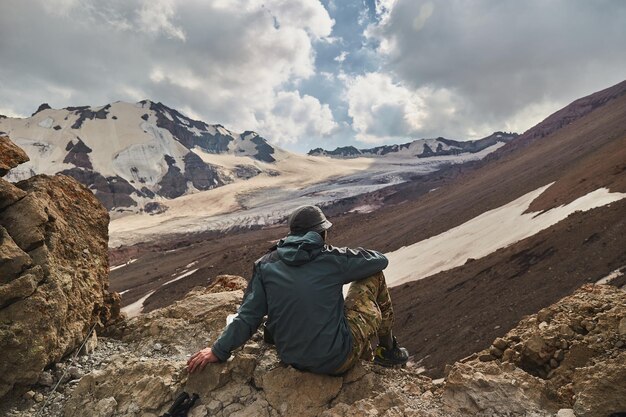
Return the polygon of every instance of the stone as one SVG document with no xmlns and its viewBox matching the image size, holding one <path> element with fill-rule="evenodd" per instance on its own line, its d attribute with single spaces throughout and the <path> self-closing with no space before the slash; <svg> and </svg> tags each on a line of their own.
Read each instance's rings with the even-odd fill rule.
<svg viewBox="0 0 626 417">
<path fill-rule="evenodd" d="M 1 178 L 0 179 L 0 210 L 2 210 L 18 201 L 26 196 L 26 192 L 16 187 L 16 186 Z"/>
<path fill-rule="evenodd" d="M 44 397 L 42 393 L 36 392 L 33 398 L 35 401 L 35 402 L 39 403 L 43 401 L 44 401 Z"/>
<path fill-rule="evenodd" d="M 37 384 L 48 387 L 52 387 L 54 384 L 54 378 L 51 372 L 49 371 L 44 371 L 40 376 Z"/>
<path fill-rule="evenodd" d="M 0 226 L 0 285 L 9 283 L 13 280 L 18 277 L 26 270 L 33 266 L 33 262 L 29 255 L 20 248 L 15 242 L 4 227 Z"/>
<path fill-rule="evenodd" d="M 25 162 L 29 161 L 27 154 L 10 140 L 8 136 L 0 136 L 0 177 L 5 176 L 9 170 Z"/>
<path fill-rule="evenodd" d="M 98 415 L 100 407 L 106 405 L 107 410 L 112 409 L 112 415 L 118 414 L 148 412 L 160 415 L 168 409 L 183 380 L 184 362 L 159 359 L 149 359 L 143 363 L 135 357 L 117 356 L 103 369 L 91 372 L 80 379 L 64 407 L 64 417 L 76 417 L 90 415 Z M 84 398 L 91 398 L 87 403 Z M 115 402 L 108 399 L 114 398 Z"/>
<path fill-rule="evenodd" d="M 494 346 L 500 350 L 503 351 L 508 348 L 508 343 L 505 339 L 501 338 L 497 338 L 493 343 L 493 347 Z"/>
<path fill-rule="evenodd" d="M 29 391 L 28 391 L 23 394 L 23 398 L 27 400 L 30 400 L 34 398 L 35 394 L 35 392 L 31 390 Z"/>
<path fill-rule="evenodd" d="M 619 321 L 618 328 L 618 334 L 621 336 L 626 336 L 626 317 L 624 317 Z"/>
<path fill-rule="evenodd" d="M 466 414 L 484 413 L 486 415 L 524 415 L 528 412 L 538 410 L 556 410 L 556 405 L 550 401 L 547 388 L 544 381 L 529 374 L 518 368 L 510 372 L 495 373 L 485 368 L 493 364 L 478 361 L 470 363 L 457 363 L 447 378 L 442 399 L 447 409 Z"/>
<path fill-rule="evenodd" d="M 558 411 L 556 417 L 577 417 L 573 409 L 561 409 L 559 410 Z"/>
<path fill-rule="evenodd" d="M 67 373 L 70 377 L 71 380 L 79 379 L 82 378 L 83 374 L 81 370 L 76 366 L 71 366 L 67 368 Z"/>
<path fill-rule="evenodd" d="M 116 409 L 118 404 L 114 397 L 107 397 L 102 399 L 97 402 L 95 407 L 96 415 L 100 417 L 110 417 L 114 415 Z"/>
<path fill-rule="evenodd" d="M 206 291 L 213 293 L 228 291 L 242 290 L 242 291 L 246 289 L 249 283 L 242 277 L 234 275 L 218 275 L 210 284 Z"/>
<path fill-rule="evenodd" d="M 307 417 L 319 415 L 330 401 L 338 395 L 342 385 L 342 378 L 301 372 L 291 367 L 278 367 L 266 373 L 263 378 L 263 388 L 267 400 L 272 407 L 279 410 L 284 414 Z"/>
<path fill-rule="evenodd" d="M 230 417 L 270 417 L 270 412 L 268 411 L 269 403 L 263 399 L 259 399 L 242 409 L 231 414 L 230 413 Z"/>
<path fill-rule="evenodd" d="M 169 352 L 180 353 L 193 353 L 210 345 L 216 340 L 226 324 L 226 317 L 236 311 L 243 297 L 243 291 L 239 290 L 215 293 L 204 289 L 197 291 L 192 291 L 183 299 L 178 301 L 167 307 L 137 316 L 109 327 L 107 331 L 107 335 L 119 338 L 131 344 L 144 354 L 152 353 L 157 343 Z"/>
<path fill-rule="evenodd" d="M 92 193 L 73 179 L 60 175 L 53 177 L 40 175 L 15 184 L 26 195 L 0 211 L 0 255 L 3 271 L 10 271 L 0 281 L 0 343 L 4 357 L 10 357 L 11 361 L 0 361 L 0 398 L 15 385 L 26 386 L 37 382 L 43 370 L 78 348 L 93 326 L 102 326 L 115 319 L 115 304 L 120 299 L 108 292 L 108 214 Z M 86 259 L 81 251 L 88 247 L 91 255 Z"/>
<path fill-rule="evenodd" d="M 564 337 L 570 339 L 574 337 L 575 333 L 573 329 L 568 325 L 566 324 L 561 324 L 559 328 L 559 333 Z"/>
<path fill-rule="evenodd" d="M 498 348 L 497 347 L 492 345 L 489 350 L 489 353 L 496 358 L 502 358 L 503 354 L 503 351 Z"/>
<path fill-rule="evenodd" d="M 575 370 L 572 377 L 575 397 L 573 408 L 577 416 L 607 416 L 616 411 L 626 410 L 626 370 L 626 351 L 621 351 L 617 357 L 605 359 Z"/>
</svg>

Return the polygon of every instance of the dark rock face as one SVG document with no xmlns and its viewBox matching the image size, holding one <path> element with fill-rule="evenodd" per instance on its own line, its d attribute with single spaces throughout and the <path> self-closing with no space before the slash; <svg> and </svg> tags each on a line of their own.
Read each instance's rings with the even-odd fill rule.
<svg viewBox="0 0 626 417">
<path fill-rule="evenodd" d="M 203 190 L 207 190 L 224 184 L 217 170 L 217 168 L 203 162 L 200 158 L 191 151 L 182 159 L 185 166 L 185 173 L 183 174 L 178 166 L 176 166 L 176 161 L 170 156 L 166 154 L 165 159 L 168 165 L 168 171 L 159 183 L 160 188 L 156 194 L 169 198 L 175 198 L 184 194 L 188 189 L 187 183 L 191 182 L 196 189 Z"/>
<path fill-rule="evenodd" d="M 224 153 L 228 152 L 230 143 L 234 140 L 234 136 L 224 135 L 218 130 L 224 126 L 219 125 L 215 125 L 216 133 L 210 133 L 213 127 L 201 121 L 194 120 L 187 117 L 175 110 L 167 107 L 161 103 L 150 102 L 150 109 L 154 111 L 157 117 L 157 126 L 167 130 L 181 143 L 189 149 L 197 147 L 209 153 Z M 256 145 L 257 152 L 253 157 L 261 161 L 272 163 L 276 160 L 272 155 L 276 152 L 273 147 L 267 143 L 267 141 L 255 133 L 250 131 L 246 131 L 241 136 L 243 137 L 252 136 L 249 140 Z M 140 103 L 147 104 L 146 99 Z M 194 133 L 189 129 L 195 129 Z M 166 116 L 168 113 L 171 119 Z"/>
<path fill-rule="evenodd" d="M 105 177 L 96 172 L 79 168 L 73 168 L 60 173 L 72 177 L 84 185 L 93 190 L 95 195 L 108 210 L 118 207 L 128 207 L 135 206 L 138 204 L 129 196 L 136 191 L 132 185 L 122 178 L 118 176 L 112 177 Z"/>
<path fill-rule="evenodd" d="M 234 170 L 235 174 L 238 178 L 249 179 L 258 175 L 262 172 L 261 170 L 256 167 L 252 165 L 237 165 Z"/>
<path fill-rule="evenodd" d="M 72 124 L 71 129 L 80 129 L 83 122 L 87 119 L 93 120 L 94 118 L 101 119 L 106 119 L 107 117 L 108 111 L 110 107 L 110 104 L 103 107 L 99 110 L 94 112 L 88 106 L 72 107 L 67 107 L 66 109 L 73 112 L 80 117 Z"/>
<path fill-rule="evenodd" d="M 67 143 L 66 150 L 68 153 L 64 159 L 63 163 L 70 163 L 78 167 L 92 170 L 93 168 L 91 161 L 88 154 L 92 152 L 92 149 L 87 146 L 79 137 L 78 139 L 78 143 L 75 144 L 71 141 Z"/>
<path fill-rule="evenodd" d="M 184 194 L 187 190 L 187 181 L 180 169 L 176 166 L 175 161 L 171 156 L 167 155 L 166 154 L 165 159 L 168 165 L 168 170 L 159 183 L 160 188 L 158 194 L 168 198 L 175 198 Z"/>
<path fill-rule="evenodd" d="M 144 211 L 149 214 L 153 215 L 156 214 L 160 214 L 166 212 L 168 208 L 167 206 L 161 203 L 157 202 L 148 202 L 144 207 Z"/>
<path fill-rule="evenodd" d="M 190 152 L 184 156 L 183 161 L 185 165 L 185 178 L 190 181 L 196 189 L 202 190 L 206 190 L 214 188 L 218 186 L 224 185 L 224 182 L 219 175 L 217 167 L 206 163 L 198 156 L 194 152 Z"/>
<path fill-rule="evenodd" d="M 44 110 L 51 109 L 51 108 L 48 103 L 42 103 L 38 108 L 31 116 L 31 117 Z"/>
<path fill-rule="evenodd" d="M 222 153 L 228 151 L 228 145 L 233 139 L 218 132 L 213 135 L 208 132 L 209 127 L 206 123 L 188 118 L 177 111 L 167 107 L 161 103 L 150 102 L 150 109 L 156 112 L 157 120 L 157 126 L 168 130 L 172 135 L 176 139 L 189 149 L 191 149 L 196 146 L 210 153 Z M 196 135 L 187 128 L 199 129 L 201 136 Z M 165 116 L 166 112 L 171 116 L 173 120 L 171 120 Z M 147 104 L 146 99 L 140 103 Z"/>
<path fill-rule="evenodd" d="M 10 391 L 14 385 L 25 385 L 35 383 L 46 366 L 58 361 L 78 347 L 93 325 L 98 329 L 119 315 L 119 296 L 108 293 L 108 213 L 89 191 L 73 179 L 62 175 L 52 177 L 40 175 L 14 185 L 0 178 L 0 192 L 3 208 L 0 214 L 0 345 L 2 352 L 0 363 L 0 397 Z"/>
<path fill-rule="evenodd" d="M 353 146 L 348 146 L 344 147 L 338 147 L 332 151 L 327 151 L 321 148 L 317 148 L 312 150 L 308 152 L 308 155 L 315 156 L 325 155 L 338 156 L 350 157 L 351 156 L 358 156 L 362 154 L 360 150 Z"/>
<path fill-rule="evenodd" d="M 247 131 L 242 134 L 242 137 L 246 137 L 248 134 L 252 134 L 257 135 L 250 139 L 256 145 L 257 153 L 254 157 L 259 160 L 270 163 L 275 161 L 272 155 L 275 151 L 273 147 L 268 144 L 266 140 L 252 132 Z"/>
</svg>

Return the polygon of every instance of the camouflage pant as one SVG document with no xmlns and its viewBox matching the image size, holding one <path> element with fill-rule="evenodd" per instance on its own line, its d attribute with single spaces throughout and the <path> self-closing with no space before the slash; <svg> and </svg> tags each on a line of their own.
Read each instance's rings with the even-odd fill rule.
<svg viewBox="0 0 626 417">
<path fill-rule="evenodd" d="M 375 336 L 389 335 L 392 329 L 394 318 L 392 306 L 384 275 L 380 272 L 365 279 L 353 282 L 350 286 L 345 302 L 344 311 L 351 331 L 353 342 L 353 347 L 346 361 L 335 373 L 340 374 L 351 368 L 362 357 L 367 357 L 368 361 L 372 359 L 371 339 Z"/>
</svg>

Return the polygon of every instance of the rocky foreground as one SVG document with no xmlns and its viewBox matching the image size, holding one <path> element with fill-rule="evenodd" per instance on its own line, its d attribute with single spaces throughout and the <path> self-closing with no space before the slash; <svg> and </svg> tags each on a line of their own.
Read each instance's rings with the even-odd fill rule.
<svg viewBox="0 0 626 417">
<path fill-rule="evenodd" d="M 210 344 L 219 335 L 227 316 L 236 309 L 243 296 L 242 284 L 229 287 L 198 288 L 173 305 L 110 326 L 93 351 L 53 366 L 42 373 L 38 384 L 20 392 L 15 389 L 2 410 L 7 416 L 31 416 L 41 410 L 43 415 L 71 417 L 86 416 L 160 416 L 166 411 L 177 394 L 184 390 L 201 396 L 189 416 L 447 416 L 608 416 L 612 413 L 626 410 L 626 292 L 610 286 L 587 285 L 552 306 L 526 318 L 503 338 L 496 339 L 491 347 L 451 366 L 444 381 L 435 381 L 420 375 L 416 364 L 403 369 L 386 369 L 364 362 L 340 378 L 300 372 L 279 362 L 273 347 L 264 343 L 259 333 L 226 363 L 210 365 L 202 372 L 188 376 L 185 366 L 188 355 Z M 51 393 L 49 387 L 58 382 L 63 377 L 57 392 Z"/>
<path fill-rule="evenodd" d="M 447 367 L 445 379 L 434 381 L 420 374 L 419 360 L 403 369 L 385 369 L 364 361 L 343 376 L 335 377 L 300 372 L 280 362 L 273 347 L 264 343 L 258 333 L 226 363 L 209 365 L 204 371 L 189 376 L 185 369 L 188 356 L 213 342 L 222 330 L 227 316 L 235 311 L 242 300 L 245 281 L 242 277 L 220 276 L 209 288 L 197 287 L 175 304 L 129 319 L 119 316 L 119 296 L 108 291 L 106 248 L 106 212 L 89 191 L 67 176 L 41 176 L 13 185 L 0 178 L 0 416 L 95 416 L 154 417 L 163 415 L 181 391 L 199 394 L 199 400 L 189 415 L 194 417 L 291 416 L 516 416 L 603 417 L 626 411 L 626 291 L 607 285 L 586 285 L 553 305 L 527 317 L 502 338 L 495 339 L 491 347 Z M 5 138 L 0 138 L 0 173 L 4 173 L 26 157 Z"/>
</svg>

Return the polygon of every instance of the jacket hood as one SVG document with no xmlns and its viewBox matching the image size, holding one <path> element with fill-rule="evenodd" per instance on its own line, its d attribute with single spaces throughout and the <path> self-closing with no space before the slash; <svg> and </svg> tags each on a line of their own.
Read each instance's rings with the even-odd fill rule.
<svg viewBox="0 0 626 417">
<path fill-rule="evenodd" d="M 313 232 L 307 232 L 306 234 L 300 235 L 290 235 L 280 241 L 277 246 L 277 252 L 280 259 L 286 264 L 296 266 L 305 264 L 313 260 L 321 253 L 325 243 L 320 234 Z"/>
</svg>

